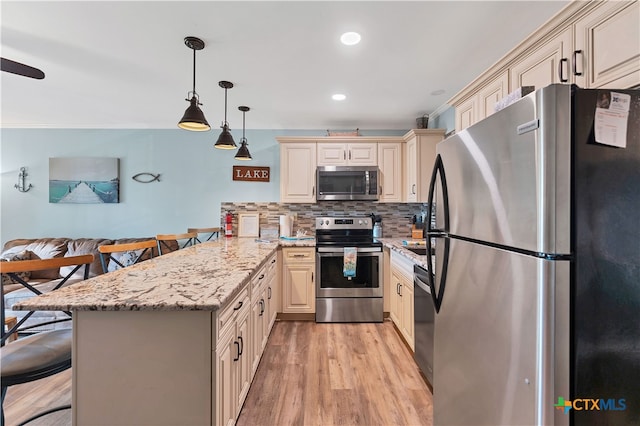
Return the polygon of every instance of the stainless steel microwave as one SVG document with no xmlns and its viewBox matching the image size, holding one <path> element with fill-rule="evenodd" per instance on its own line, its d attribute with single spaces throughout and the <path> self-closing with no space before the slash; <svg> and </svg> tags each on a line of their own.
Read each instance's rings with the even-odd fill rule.
<svg viewBox="0 0 640 426">
<path fill-rule="evenodd" d="M 379 171 L 378 167 L 372 166 L 321 166 L 317 168 L 316 179 L 317 188 L 316 195 L 316 200 L 379 200 Z"/>
</svg>

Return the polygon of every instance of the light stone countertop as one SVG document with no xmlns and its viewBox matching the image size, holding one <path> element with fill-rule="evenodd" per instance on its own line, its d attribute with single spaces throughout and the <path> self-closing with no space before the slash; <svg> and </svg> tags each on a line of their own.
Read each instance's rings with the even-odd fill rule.
<svg viewBox="0 0 640 426">
<path fill-rule="evenodd" d="M 406 257 L 412 261 L 425 269 L 429 270 L 428 259 L 426 255 L 419 255 L 412 252 L 407 249 L 402 243 L 403 241 L 410 240 L 410 238 L 382 238 L 376 239 L 380 242 L 386 247 Z M 432 265 L 436 266 L 435 265 L 435 256 L 432 256 Z"/>
<path fill-rule="evenodd" d="M 95 310 L 103 311 L 182 310 L 218 310 L 234 297 L 249 279 L 278 248 L 278 242 L 257 242 L 253 239 L 222 238 L 219 240 L 200 244 L 154 258 L 135 265 L 73 284 L 52 292 L 20 302 L 14 306 L 14 310 L 64 310 L 68 311 Z"/>
</svg>

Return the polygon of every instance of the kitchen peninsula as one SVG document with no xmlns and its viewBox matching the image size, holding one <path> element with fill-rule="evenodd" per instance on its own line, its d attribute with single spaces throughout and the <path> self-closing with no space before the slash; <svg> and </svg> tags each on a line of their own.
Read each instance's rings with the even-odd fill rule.
<svg viewBox="0 0 640 426">
<path fill-rule="evenodd" d="M 224 424 L 235 420 L 246 395 L 275 317 L 275 309 L 267 308 L 277 273 L 277 243 L 263 243 L 234 238 L 201 244 L 168 254 L 25 301 L 13 309 L 32 310 L 64 310 L 73 312 L 74 341 L 73 354 L 73 424 L 114 425 L 124 424 L 185 425 Z"/>
</svg>

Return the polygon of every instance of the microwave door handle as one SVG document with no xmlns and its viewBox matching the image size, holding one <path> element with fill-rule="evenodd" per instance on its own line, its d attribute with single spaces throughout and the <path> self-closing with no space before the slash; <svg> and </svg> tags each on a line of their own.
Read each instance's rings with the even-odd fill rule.
<svg viewBox="0 0 640 426">
<path fill-rule="evenodd" d="M 369 171 L 366 171 L 365 174 L 365 194 L 367 194 L 367 195 L 371 193 L 370 190 L 370 175 Z"/>
</svg>

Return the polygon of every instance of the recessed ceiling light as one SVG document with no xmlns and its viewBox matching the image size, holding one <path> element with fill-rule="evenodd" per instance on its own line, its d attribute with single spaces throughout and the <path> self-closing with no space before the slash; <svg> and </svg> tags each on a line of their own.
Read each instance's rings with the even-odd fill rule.
<svg viewBox="0 0 640 426">
<path fill-rule="evenodd" d="M 346 99 L 346 96 L 343 94 L 334 94 L 333 96 L 332 94 L 332 99 L 337 101 L 341 101 Z"/>
<path fill-rule="evenodd" d="M 445 90 L 441 89 L 437 89 L 439 90 L 436 90 L 432 92 L 431 93 L 432 96 L 437 96 L 445 93 Z"/>
<path fill-rule="evenodd" d="M 343 34 L 342 34 L 340 38 L 341 42 L 346 45 L 353 45 L 357 44 L 361 41 L 361 37 L 359 33 L 353 32 L 347 32 Z"/>
</svg>

